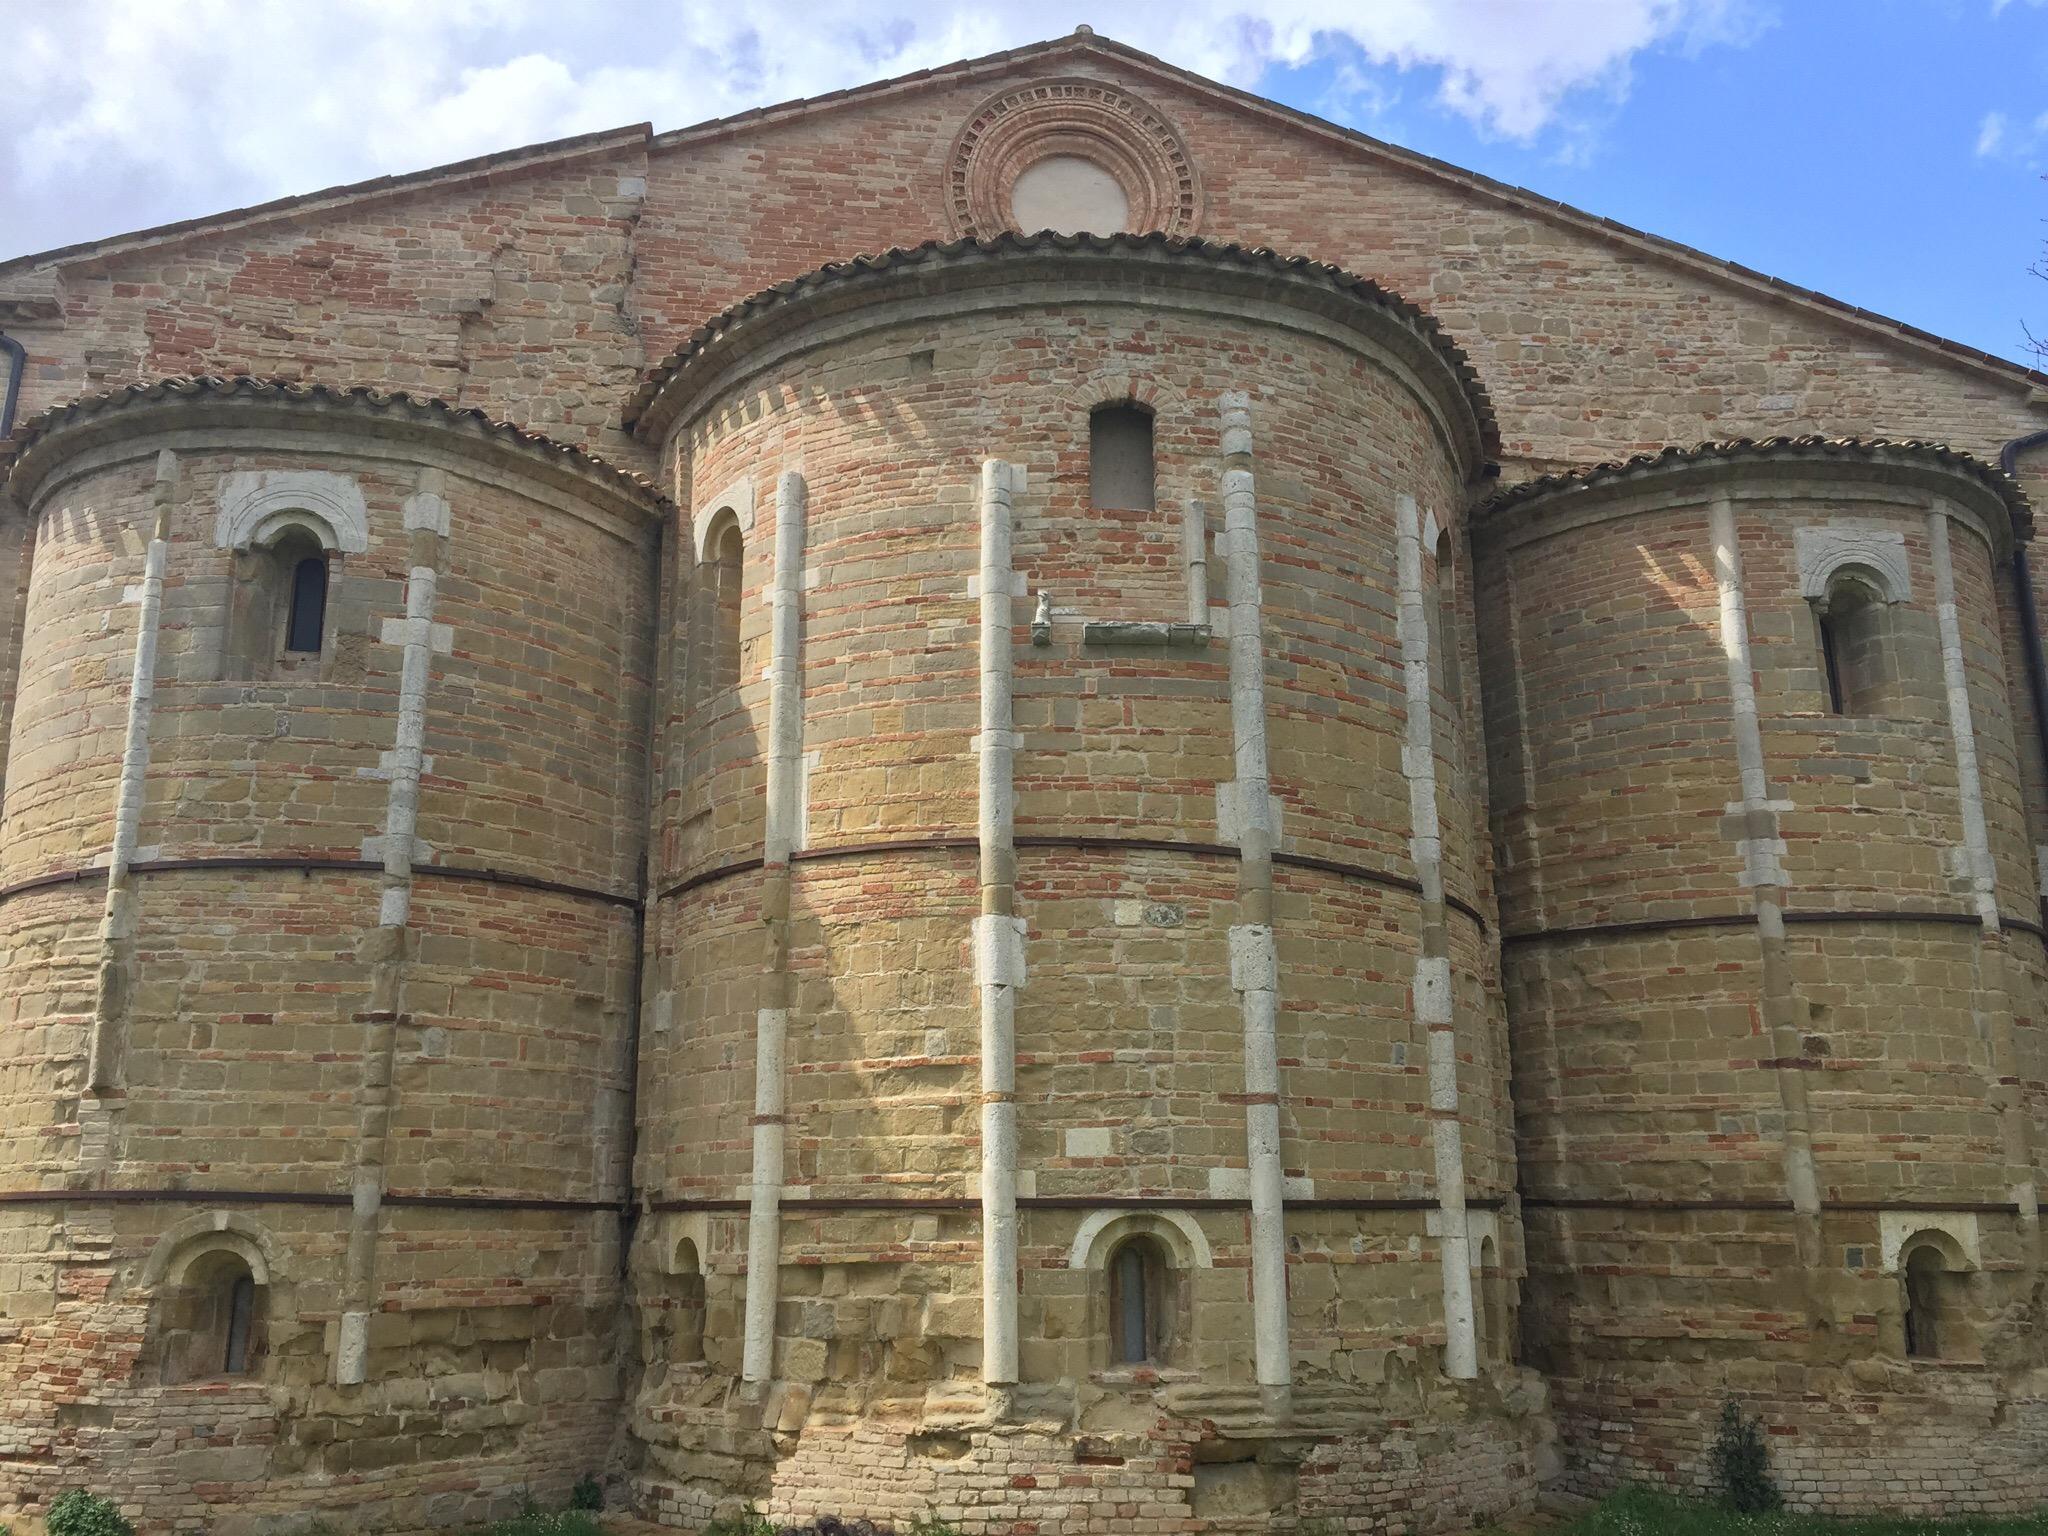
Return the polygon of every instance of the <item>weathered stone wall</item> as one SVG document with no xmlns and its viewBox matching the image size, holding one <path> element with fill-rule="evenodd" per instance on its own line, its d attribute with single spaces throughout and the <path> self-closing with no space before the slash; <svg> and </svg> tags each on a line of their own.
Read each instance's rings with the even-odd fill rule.
<svg viewBox="0 0 2048 1536">
<path fill-rule="evenodd" d="M 687 430 L 680 496 L 703 532 L 748 507 L 740 686 L 707 694 L 687 673 L 672 682 L 650 985 L 663 994 L 643 1059 L 645 1195 L 674 1212 L 643 1231 L 642 1304 L 663 1307 L 665 1257 L 686 1240 L 706 1272 L 702 1362 L 649 1364 L 633 1419 L 650 1507 L 687 1519 L 748 1496 L 778 1514 L 952 1515 L 967 1529 L 1163 1529 L 1192 1515 L 1258 1522 L 1292 1506 L 1305 1461 L 1329 1509 L 1392 1518 L 1451 1476 L 1383 1404 L 1385 1379 L 1436 1378 L 1445 1329 L 1424 1041 L 1408 993 L 1418 945 L 1398 649 L 1394 498 L 1405 490 L 1454 528 L 1460 471 L 1411 391 L 1344 337 L 1124 298 L 1118 286 L 1064 286 L 1057 304 L 954 314 L 938 277 L 919 309 L 804 348 L 706 405 Z M 1251 391 L 1266 625 L 1269 748 L 1283 831 L 1276 897 L 1294 1418 L 1273 1416 L 1252 1374 L 1243 1017 L 1231 987 L 1230 928 L 1241 921 L 1234 830 L 1219 821 L 1218 788 L 1234 778 L 1229 678 L 1221 636 L 1175 647 L 1085 642 L 1083 623 L 1185 621 L 1184 502 L 1206 503 L 1213 625 L 1223 628 L 1218 402 L 1239 387 Z M 968 938 L 975 915 L 978 500 L 984 458 L 1024 467 L 1014 510 L 1017 900 L 1028 925 L 1016 1016 L 1022 1273 L 1015 1419 L 1002 1424 L 984 1398 L 976 1000 Z M 744 1228 L 757 1009 L 769 967 L 758 795 L 772 722 L 766 679 L 778 475 L 794 469 L 807 485 L 801 678 L 806 820 L 791 874 L 785 1176 L 774 1379 L 757 1408 L 738 1384 Z M 1467 1190 L 1496 1238 L 1495 1288 L 1522 1259 L 1508 1211 L 1513 1170 L 1477 764 L 1466 761 L 1461 696 L 1432 696 L 1447 865 Z M 1165 1231 L 1182 1255 L 1174 1341 L 1163 1363 L 1134 1370 L 1110 1360 L 1103 1252 L 1132 1223 Z M 1111 513 L 1089 504 L 1088 411 L 1134 394 L 1156 410 L 1157 510 Z M 1422 1418 L 1471 1412 L 1470 1437 L 1516 1449 L 1470 1492 L 1474 1509 L 1511 1510 L 1532 1495 L 1520 1408 L 1480 1393 L 1466 1410 L 1432 1392 Z M 1350 1436 L 1411 1448 L 1410 1476 L 1367 1476 Z M 714 577 L 690 557 L 668 610 L 703 617 L 686 587 Z M 1043 646 L 1027 627 L 1043 592 L 1053 617 Z M 1512 1382 L 1503 1338 L 1490 1344 L 1488 1373 Z"/>
<path fill-rule="evenodd" d="M 1976 915 L 1919 512 L 1863 487 L 1746 499 L 1739 518 L 1760 741 L 1777 804 L 1742 808 L 1707 511 L 1682 498 L 1518 548 L 1475 585 L 1462 486 L 1409 394 L 1345 349 L 1255 323 L 1052 304 L 1007 322 L 937 312 L 732 387 L 660 455 L 625 429 L 632 383 L 718 308 L 821 263 L 958 232 L 958 136 L 997 95 L 1055 73 L 1171 139 L 1185 184 L 1159 221 L 1338 262 L 1427 302 L 1476 365 L 1498 418 L 1507 481 L 1638 449 L 1750 433 L 1914 436 L 1986 457 L 2048 418 L 2018 376 L 1081 39 L 857 96 L 652 139 L 639 129 L 0 270 L 30 356 L 23 415 L 167 371 L 276 375 L 413 388 L 675 476 L 657 627 L 648 535 L 468 453 L 181 437 L 129 950 L 109 951 L 94 866 L 112 842 L 154 465 L 122 459 L 47 512 L 0 508 L 0 1151 L 19 1195 L 81 1186 L 227 1188 L 228 1173 L 325 1203 L 261 1209 L 307 1323 L 272 1339 L 271 1419 L 246 1386 L 152 1388 L 145 1265 L 159 1233 L 201 1206 L 25 1206 L 9 1218 L 20 1498 L 99 1458 L 159 1475 L 181 1511 L 252 1496 L 262 1444 L 282 1509 L 297 1476 L 338 1474 L 334 1501 L 447 1519 L 594 1463 L 638 1020 L 642 1101 L 626 1449 L 651 1506 L 673 1520 L 742 1494 L 799 1511 L 900 1467 L 892 1510 L 921 1499 L 996 1522 L 1015 1478 L 1078 1494 L 1056 1521 L 1226 1518 L 1218 1499 L 1371 1520 L 1408 1508 L 1504 1509 L 1548 1456 L 1538 1390 L 1503 1366 L 1531 1270 L 1527 1342 L 1554 1382 L 1579 1485 L 1695 1479 L 1723 1387 L 1760 1408 L 1803 1502 L 1987 1507 L 2033 1497 L 2015 1129 L 2048 1136 L 2036 851 L 2048 809 L 2009 566 L 1953 524 L 1957 625 L 1982 789 L 1995 938 Z M 1264 668 L 1283 858 L 1275 870 L 1291 1338 L 1300 1435 L 1233 1461 L 1268 1420 L 1252 1383 L 1243 1019 L 1227 963 L 1238 850 L 1217 814 L 1231 777 L 1227 647 L 1108 651 L 1077 640 L 1080 620 L 1181 618 L 1182 502 L 1200 496 L 1213 535 L 1219 402 L 1250 391 L 1270 642 Z M 977 477 L 984 458 L 1020 463 L 1015 571 L 1053 595 L 1052 644 L 1027 644 L 1030 596 L 1016 603 L 1018 898 L 1031 975 L 1018 997 L 1023 1376 L 1089 1383 L 1024 1427 L 982 1425 L 978 1211 L 982 1086 L 969 930 L 982 907 L 974 847 Z M 1445 1336 L 1423 1031 L 1413 995 L 1424 942 L 1404 778 L 1394 528 L 1404 490 L 1452 532 L 1449 620 L 1433 619 L 1431 713 L 1453 979 L 1460 1151 L 1495 1257 L 1475 1285 L 1485 1358 L 1502 1402 L 1417 1403 L 1388 1429 L 1362 1407 L 1382 1381 L 1434 1381 Z M 237 570 L 209 524 L 225 475 L 341 465 L 371 507 L 369 545 L 343 556 L 319 678 L 251 676 L 232 632 Z M 1100 1286 L 1065 1264 L 1088 1201 L 1179 1200 L 1214 1262 L 1191 1274 L 1189 1366 L 1221 1384 L 1096 1382 Z M 1915 592 L 1899 608 L 1903 707 L 1832 724 L 1820 711 L 1795 530 L 1847 515 L 1900 533 Z M 792 985 L 777 1379 L 761 1402 L 727 1390 L 741 1371 L 757 1011 L 771 974 Z M 1880 1202 L 1977 1206 L 1973 1310 L 1986 1363 L 1893 1360 Z M 804 836 L 787 876 L 763 869 L 776 475 L 807 478 Z M 397 878 L 381 861 L 420 539 L 437 578 L 413 869 L 401 945 L 380 921 Z M 1086 408 L 1123 388 L 1159 411 L 1159 510 L 1086 507 Z M 318 1386 L 344 1355 L 347 1200 L 367 1138 L 390 1196 L 364 1386 Z M 711 689 L 694 532 L 738 488 L 746 516 L 738 687 Z M 634 997 L 642 698 L 665 675 L 644 996 Z M 1767 962 L 1737 879 L 1755 814 L 1782 840 L 1789 934 Z M 386 1407 L 445 1345 L 482 1438 L 455 1443 Z M 1796 1077 L 1823 1215 L 1798 1226 L 1782 1151 Z M 110 953 L 122 1003 L 115 1092 L 86 1092 Z M 404 525 L 428 464 L 451 479 L 446 539 Z M 144 1436 L 248 1409 L 234 1447 Z M 315 870 L 152 869 L 199 859 L 305 859 Z M 490 1217 L 397 1196 L 527 1203 Z M 1097 1458 L 1090 1415 L 1109 1416 L 1121 1465 Z"/>
<path fill-rule="evenodd" d="M 1532 1362 L 1549 1374 L 1576 1485 L 1599 1490 L 1636 1479 L 1705 1488 L 1714 1420 L 1731 1394 L 1761 1412 L 1789 1498 L 1806 1507 L 2023 1508 L 2043 1494 L 2025 1470 L 2048 1415 L 2038 1397 L 2029 1297 L 2039 1261 L 2015 1191 L 2034 1177 L 2031 1152 L 2013 1164 L 2007 1134 L 2026 1135 L 1999 1041 L 2034 1058 L 2039 930 L 1999 638 L 1993 566 L 2007 539 L 1996 500 L 1948 519 L 1954 595 L 1989 861 L 1979 885 L 1942 657 L 1940 553 L 1930 545 L 1929 510 L 1943 490 L 1848 461 L 1787 466 L 1761 454 L 1738 466 L 1702 464 L 1519 507 L 1483 526 L 1480 608 L 1508 989 L 1532 1264 L 1525 1316 Z M 1879 713 L 1830 713 L 1801 541 L 1847 537 L 1907 583 L 1884 608 L 1892 683 Z M 1885 1224 L 1967 1227 L 1975 1242 L 1961 1319 L 1940 1360 L 1905 1358 L 1897 1254 L 1886 1257 Z M 1713 505 L 1720 498 L 1733 513 L 1762 792 L 1747 780 Z M 1818 1209 L 1799 1195 L 1805 1159 Z"/>
<path fill-rule="evenodd" d="M 134 400 L 49 432 L 26 459 L 38 527 L 0 873 L 10 1183 L 0 1310 L 0 1372 L 8 1449 L 0 1500 L 20 1513 L 83 1481 L 155 1524 L 234 1529 L 323 1508 L 412 1528 L 499 1513 L 604 1466 L 617 1407 L 618 1223 L 628 1153 L 634 916 L 642 820 L 653 497 L 614 480 L 582 488 L 555 450 L 492 439 L 448 416 L 334 398 L 300 404 L 262 391 Z M 328 508 L 342 543 L 329 562 L 329 645 L 278 678 L 225 680 L 237 555 L 218 536 L 249 482 L 361 492 L 359 530 L 342 499 L 282 492 L 284 506 Z M 129 601 L 168 484 L 165 596 L 139 800 L 133 941 L 100 937 L 134 652 L 148 610 Z M 186 1263 L 215 1252 L 243 1260 L 256 1281 L 250 1369 L 187 1373 L 170 1341 Z M 384 1016 L 375 974 L 394 875 L 381 850 L 404 753 L 406 699 L 425 711 L 395 1015 Z M 367 1180 L 372 1195 L 367 1273 L 349 1252 Z M 350 1310 L 368 1311 L 356 1380 L 341 1342 Z M 87 1042 L 112 1034 L 110 1081 L 88 1083 Z M 428 578 L 439 578 L 431 624 L 404 618 Z M 407 640 L 431 661 L 402 668 Z"/>
</svg>

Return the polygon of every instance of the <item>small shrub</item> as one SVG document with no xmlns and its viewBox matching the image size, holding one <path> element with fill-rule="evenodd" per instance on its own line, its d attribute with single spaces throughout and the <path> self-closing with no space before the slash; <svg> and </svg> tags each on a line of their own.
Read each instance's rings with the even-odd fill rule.
<svg viewBox="0 0 2048 1536">
<path fill-rule="evenodd" d="M 958 1529 L 949 1523 L 930 1516 L 918 1516 L 913 1519 L 904 1536 L 960 1536 Z"/>
<path fill-rule="evenodd" d="M 739 1513 L 715 1519 L 704 1528 L 703 1536 L 777 1536 L 777 1527 L 754 1507 L 750 1506 Z"/>
<path fill-rule="evenodd" d="M 112 1500 L 93 1495 L 79 1487 L 60 1495 L 51 1505 L 45 1520 L 48 1536 L 134 1536 L 134 1528 Z"/>
<path fill-rule="evenodd" d="M 571 1489 L 568 1506 L 569 1511 L 594 1512 L 602 1510 L 604 1502 L 603 1486 L 594 1475 L 586 1474 Z"/>
<path fill-rule="evenodd" d="M 1784 1500 L 1769 1470 L 1768 1452 L 1759 1420 L 1746 1416 L 1732 1398 L 1724 1404 L 1711 1453 L 1713 1473 L 1725 1507 L 1742 1514 L 1767 1513 L 1781 1509 Z"/>
</svg>

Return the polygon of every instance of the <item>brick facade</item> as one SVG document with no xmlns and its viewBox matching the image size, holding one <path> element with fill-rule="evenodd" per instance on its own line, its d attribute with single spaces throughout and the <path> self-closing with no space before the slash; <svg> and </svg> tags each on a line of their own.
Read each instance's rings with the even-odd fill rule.
<svg viewBox="0 0 2048 1536">
<path fill-rule="evenodd" d="M 156 1528 L 243 1530 L 321 1510 L 409 1529 L 485 1517 L 594 1473 L 644 1516 L 685 1528 L 732 1509 L 949 1519 L 966 1533 L 1453 1529 L 1528 1508 L 1540 1483 L 1702 1485 L 1713 1420 L 1731 1395 L 1763 1416 L 1787 1495 L 1800 1507 L 2014 1510 L 2042 1503 L 2036 1150 L 2048 1125 L 2038 864 L 2048 813 L 2012 564 L 2026 503 L 1986 462 L 2047 419 L 2019 371 L 1258 103 L 1086 35 L 828 101 L 658 136 L 631 129 L 0 267 L 0 318 L 32 354 L 0 539 L 0 1506 L 21 1516 L 84 1481 Z M 1021 167 L 1095 137 L 1135 209 L 1200 243 L 985 238 Z M 1123 402 L 1150 414 L 1153 505 L 1091 504 L 1090 411 Z M 324 571 L 324 643 L 294 650 L 278 628 L 305 558 Z M 1953 444 L 1791 441 L 1673 453 L 1623 472 L 1567 473 L 1628 453 L 1790 433 Z M 1147 1253 L 1144 1361 L 1124 1361 L 1124 1253 Z M 1819 625 L 1851 622 L 1837 649 L 1868 707 L 1832 711 Z M 982 1254 L 1014 1207 L 1016 1266 L 1006 1288 Z"/>
</svg>

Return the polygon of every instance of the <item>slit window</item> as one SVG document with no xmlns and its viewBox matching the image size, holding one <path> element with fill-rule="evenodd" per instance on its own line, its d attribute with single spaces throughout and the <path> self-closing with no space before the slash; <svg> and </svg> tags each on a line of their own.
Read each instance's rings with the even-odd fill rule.
<svg viewBox="0 0 2048 1536">
<path fill-rule="evenodd" d="M 229 1375 L 242 1375 L 248 1370 L 255 1297 L 255 1284 L 252 1276 L 243 1273 L 232 1280 L 227 1300 L 227 1326 L 222 1370 Z"/>
<path fill-rule="evenodd" d="M 1132 402 L 1099 406 L 1090 416 L 1090 486 L 1092 506 L 1100 509 L 1151 510 L 1155 507 L 1154 417 L 1148 409 Z"/>
<path fill-rule="evenodd" d="M 1454 705 L 1459 702 L 1462 691 L 1462 673 L 1458 639 L 1456 581 L 1451 533 L 1446 530 L 1439 535 L 1434 551 L 1436 583 L 1428 611 L 1431 644 L 1438 660 L 1438 675 L 1444 694 Z"/>
<path fill-rule="evenodd" d="M 1155 1364 L 1161 1359 L 1165 1343 L 1166 1265 L 1162 1251 L 1154 1239 L 1140 1236 L 1128 1239 L 1113 1252 L 1108 1265 L 1111 1363 L 1116 1366 Z"/>
<path fill-rule="evenodd" d="M 711 619 L 708 643 L 709 681 L 714 690 L 729 689 L 739 682 L 741 667 L 741 632 L 744 549 L 743 538 L 736 521 L 729 519 L 716 535 L 712 548 Z"/>
<path fill-rule="evenodd" d="M 324 555 L 309 555 L 297 561 L 292 571 L 284 648 L 288 653 L 316 654 L 322 650 L 328 582 L 327 562 Z"/>
<path fill-rule="evenodd" d="M 1497 1245 L 1491 1236 L 1482 1238 L 1480 1245 L 1480 1304 L 1476 1311 L 1482 1359 L 1498 1362 L 1508 1359 L 1507 1279 L 1501 1269 Z"/>
<path fill-rule="evenodd" d="M 1879 715 L 1893 692 L 1889 606 L 1875 586 L 1853 574 L 1844 574 L 1829 584 L 1825 598 L 1816 603 L 1819 658 L 1825 699 L 1830 713 L 1846 717 Z"/>
</svg>

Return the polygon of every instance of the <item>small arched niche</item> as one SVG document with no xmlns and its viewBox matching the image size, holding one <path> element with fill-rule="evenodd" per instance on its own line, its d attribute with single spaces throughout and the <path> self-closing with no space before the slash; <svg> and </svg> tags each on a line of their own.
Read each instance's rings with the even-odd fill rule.
<svg viewBox="0 0 2048 1536">
<path fill-rule="evenodd" d="M 1911 1360 L 1973 1360 L 1977 1357 L 1975 1331 L 1969 1305 L 1970 1262 L 1954 1235 L 1931 1227 L 1911 1234 L 1900 1244 L 1897 1274 L 1900 1290 L 1903 1353 Z"/>
<path fill-rule="evenodd" d="M 685 1236 L 677 1241 L 666 1279 L 665 1300 L 669 1313 L 667 1329 L 667 1363 L 681 1365 L 700 1363 L 704 1357 L 704 1330 L 706 1303 L 706 1284 L 697 1243 Z"/>
<path fill-rule="evenodd" d="M 705 1359 L 706 1281 L 701 1246 L 706 1234 L 700 1223 L 691 1223 L 686 1231 L 647 1235 L 636 1270 L 633 1297 L 637 1316 L 642 1389 L 658 1389 L 674 1369 L 699 1366 Z"/>
</svg>

